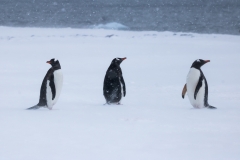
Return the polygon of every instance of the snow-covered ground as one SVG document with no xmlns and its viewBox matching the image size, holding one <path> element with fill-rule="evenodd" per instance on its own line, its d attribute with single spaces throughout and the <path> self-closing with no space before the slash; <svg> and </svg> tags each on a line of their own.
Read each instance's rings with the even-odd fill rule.
<svg viewBox="0 0 240 160">
<path fill-rule="evenodd" d="M 240 36 L 220 35 L 210 35 L 186 33 L 158 32 L 135 32 L 110 30 L 56 29 L 18 28 L 0 27 L 0 72 L 1 76 L 0 87 L 0 159 L 5 160 L 117 160 L 224 160 L 240 160 L 240 154 L 240 68 Z M 190 105 L 187 95 L 184 101 L 181 97 L 181 92 L 186 80 L 186 76 L 193 61 L 199 58 L 212 60 L 201 68 L 209 83 L 209 103 L 218 108 L 217 110 L 201 109 L 195 109 Z M 39 93 L 42 80 L 50 66 L 46 61 L 56 57 L 60 61 L 64 76 L 63 90 L 59 100 L 52 110 L 45 109 L 35 110 L 24 110 L 38 103 Z M 105 101 L 102 90 L 105 73 L 114 57 L 128 57 L 121 65 L 127 89 L 126 97 L 122 101 L 122 105 L 103 105 Z"/>
</svg>

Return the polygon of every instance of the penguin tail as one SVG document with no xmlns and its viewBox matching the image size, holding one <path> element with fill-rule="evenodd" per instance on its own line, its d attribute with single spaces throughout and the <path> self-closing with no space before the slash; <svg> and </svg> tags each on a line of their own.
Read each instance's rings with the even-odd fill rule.
<svg viewBox="0 0 240 160">
<path fill-rule="evenodd" d="M 34 106 L 26 109 L 29 110 L 35 110 L 40 108 L 40 106 L 36 105 Z"/>
<path fill-rule="evenodd" d="M 208 108 L 211 109 L 217 109 L 217 108 L 209 105 Z"/>
</svg>

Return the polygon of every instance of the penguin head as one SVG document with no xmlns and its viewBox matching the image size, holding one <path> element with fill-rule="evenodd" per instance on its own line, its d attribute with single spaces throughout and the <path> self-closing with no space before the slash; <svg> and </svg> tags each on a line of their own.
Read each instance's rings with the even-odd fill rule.
<svg viewBox="0 0 240 160">
<path fill-rule="evenodd" d="M 194 61 L 191 67 L 192 68 L 193 67 L 197 69 L 200 69 L 201 67 L 202 66 L 206 63 L 210 62 L 210 60 L 206 60 L 198 59 Z"/>
<path fill-rule="evenodd" d="M 128 59 L 126 57 L 124 58 L 115 58 L 113 59 L 111 64 L 120 65 L 121 64 L 123 60 Z"/>
<path fill-rule="evenodd" d="M 45 62 L 50 64 L 51 64 L 51 65 L 55 70 L 60 69 L 61 69 L 61 67 L 59 61 L 54 59 L 55 58 L 51 59 L 52 60 Z"/>
</svg>

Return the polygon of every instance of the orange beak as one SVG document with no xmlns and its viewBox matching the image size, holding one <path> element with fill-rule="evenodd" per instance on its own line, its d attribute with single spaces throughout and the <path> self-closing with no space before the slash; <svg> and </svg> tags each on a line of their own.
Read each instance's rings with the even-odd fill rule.
<svg viewBox="0 0 240 160">
<path fill-rule="evenodd" d="M 52 64 L 50 63 L 52 62 L 48 61 L 45 63 Z"/>
<path fill-rule="evenodd" d="M 205 60 L 205 64 L 206 63 L 210 62 L 210 60 Z"/>
<path fill-rule="evenodd" d="M 122 57 L 122 61 L 128 58 L 125 58 L 127 57 L 123 58 Z"/>
</svg>

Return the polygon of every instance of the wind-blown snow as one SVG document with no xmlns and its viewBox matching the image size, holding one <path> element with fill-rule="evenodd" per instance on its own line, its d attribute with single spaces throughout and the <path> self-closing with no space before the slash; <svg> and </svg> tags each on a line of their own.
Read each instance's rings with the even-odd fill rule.
<svg viewBox="0 0 240 160">
<path fill-rule="evenodd" d="M 240 65 L 239 61 L 240 55 L 240 37 L 227 35 L 211 35 L 184 33 L 158 32 L 137 32 L 106 30 L 56 29 L 16 28 L 0 27 L 0 52 L 1 56 L 0 63 L 1 84 L 0 102 L 0 157 L 4 160 L 64 160 L 68 159 L 75 160 L 157 160 L 161 159 L 176 160 L 182 159 L 187 160 L 240 160 L 240 129 L 239 125 L 240 119 L 240 78 L 239 71 Z M 212 60 L 201 68 L 209 84 L 209 103 L 217 108 L 216 110 L 202 109 L 193 109 L 187 97 L 183 101 L 181 94 L 183 86 L 186 82 L 186 76 L 193 61 L 200 58 Z M 53 110 L 43 109 L 29 111 L 25 109 L 38 103 L 39 91 L 43 78 L 50 67 L 46 61 L 56 57 L 60 60 L 64 78 L 62 92 L 57 103 L 53 106 Z M 122 105 L 103 105 L 105 101 L 102 90 L 104 75 L 114 57 L 128 57 L 121 65 L 126 85 L 126 96 L 122 100 Z"/>
<path fill-rule="evenodd" d="M 116 22 L 112 22 L 110 23 L 104 24 L 94 25 L 93 28 L 98 29 L 112 29 L 117 30 L 120 29 L 118 30 L 128 29 L 128 27 L 122 24 Z"/>
</svg>

